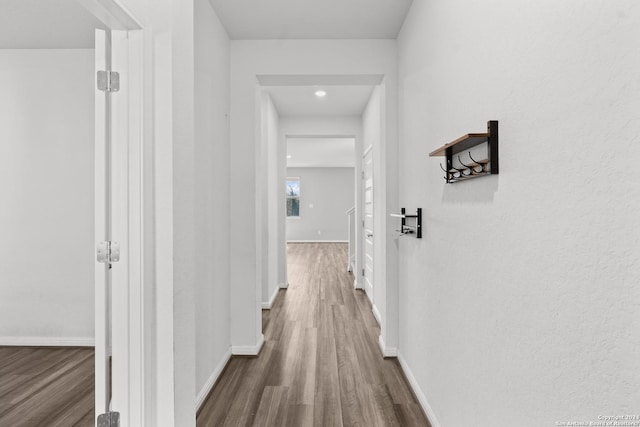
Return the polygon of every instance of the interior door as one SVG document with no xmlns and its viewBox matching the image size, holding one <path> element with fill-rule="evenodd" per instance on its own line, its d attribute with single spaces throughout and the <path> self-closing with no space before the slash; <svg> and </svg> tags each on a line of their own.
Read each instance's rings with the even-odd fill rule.
<svg viewBox="0 0 640 427">
<path fill-rule="evenodd" d="M 141 312 L 139 299 L 130 304 L 130 292 L 139 295 L 140 279 L 129 268 L 132 248 L 137 251 L 139 261 L 140 244 L 132 245 L 129 238 L 131 227 L 140 227 L 135 223 L 130 223 L 128 219 L 130 207 L 137 203 L 138 211 L 141 198 L 138 187 L 130 187 L 132 173 L 130 160 L 139 161 L 135 156 L 130 157 L 129 150 L 137 151 L 129 145 L 129 101 L 128 32 L 120 30 L 96 31 L 95 63 L 96 67 L 95 126 L 95 208 L 97 253 L 95 275 L 95 299 L 96 417 L 99 425 L 120 425 L 124 427 L 140 425 L 141 368 L 136 371 L 131 369 L 131 339 L 135 340 L 136 361 L 141 352 L 140 343 L 142 339 L 139 333 L 132 338 L 130 325 L 133 320 L 139 327 Z M 132 288 L 130 274 L 134 274 L 137 285 Z M 135 406 L 131 405 L 132 389 L 135 397 Z M 130 198 L 136 202 L 130 205 Z"/>
<path fill-rule="evenodd" d="M 96 418 L 101 414 L 109 412 L 111 397 L 111 268 L 109 256 L 110 249 L 108 244 L 111 240 L 111 92 L 99 89 L 97 84 L 99 73 L 110 70 L 111 60 L 111 51 L 109 34 L 102 30 L 95 30 L 95 74 L 96 78 L 95 95 L 95 232 L 96 251 L 95 274 L 95 410 Z"/>
<path fill-rule="evenodd" d="M 373 301 L 374 283 L 373 279 L 374 267 L 374 246 L 373 238 L 374 234 L 373 217 L 374 210 L 373 183 L 373 153 L 372 146 L 369 146 L 363 154 L 362 161 L 362 166 L 364 185 L 364 214 L 363 223 L 364 247 L 363 272 L 364 288 L 371 301 Z"/>
</svg>

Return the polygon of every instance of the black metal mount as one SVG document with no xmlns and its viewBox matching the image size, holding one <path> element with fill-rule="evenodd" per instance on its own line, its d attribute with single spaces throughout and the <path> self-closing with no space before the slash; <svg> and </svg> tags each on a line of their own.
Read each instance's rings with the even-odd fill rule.
<svg viewBox="0 0 640 427">
<path fill-rule="evenodd" d="M 399 231 L 401 236 L 406 235 L 412 234 L 416 234 L 416 238 L 421 239 L 422 237 L 422 208 L 417 208 L 415 215 L 406 215 L 406 208 L 401 208 L 401 214 L 391 214 L 392 218 L 393 217 L 401 218 L 401 229 L 396 231 Z M 407 218 L 411 219 L 415 218 L 414 224 L 407 224 Z"/>
</svg>

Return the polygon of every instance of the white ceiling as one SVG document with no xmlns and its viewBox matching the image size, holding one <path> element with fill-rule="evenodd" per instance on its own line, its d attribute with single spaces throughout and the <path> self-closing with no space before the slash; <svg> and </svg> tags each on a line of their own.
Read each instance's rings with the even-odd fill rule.
<svg viewBox="0 0 640 427">
<path fill-rule="evenodd" d="M 0 0 L 0 49 L 90 48 L 94 47 L 94 28 L 104 28 L 104 25 L 91 14 L 76 0 Z"/>
<path fill-rule="evenodd" d="M 368 102 L 374 86 L 271 86 L 263 88 L 270 94 L 278 112 L 282 116 L 358 116 L 362 114 Z M 320 88 L 326 91 L 327 95 L 323 98 L 316 97 L 314 93 Z"/>
<path fill-rule="evenodd" d="M 232 39 L 395 39 L 402 25 L 413 0 L 209 0 Z"/>
<path fill-rule="evenodd" d="M 352 138 L 287 138 L 287 154 L 291 156 L 287 161 L 287 167 L 354 167 L 355 163 L 355 140 Z"/>
</svg>

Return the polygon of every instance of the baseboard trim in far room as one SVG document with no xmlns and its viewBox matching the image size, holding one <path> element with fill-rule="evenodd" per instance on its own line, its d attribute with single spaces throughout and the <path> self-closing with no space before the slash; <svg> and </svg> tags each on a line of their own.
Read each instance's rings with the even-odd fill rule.
<svg viewBox="0 0 640 427">
<path fill-rule="evenodd" d="M 279 291 L 282 287 L 278 286 L 270 298 L 268 302 L 262 302 L 262 309 L 266 309 L 267 310 L 271 309 L 278 295 Z"/>
<path fill-rule="evenodd" d="M 224 355 L 219 364 L 215 368 L 211 375 L 201 390 L 198 394 L 196 398 L 196 411 L 199 412 L 202 406 L 206 401 L 208 397 L 222 373 L 226 367 L 232 355 L 230 348 Z"/>
<path fill-rule="evenodd" d="M 261 334 L 260 338 L 258 342 L 255 346 L 232 346 L 231 351 L 232 355 L 237 356 L 258 356 L 262 347 L 264 343 L 264 335 Z"/>
<path fill-rule="evenodd" d="M 287 243 L 348 243 L 348 240 L 287 240 Z"/>
<path fill-rule="evenodd" d="M 432 408 L 428 402 L 426 396 L 420 387 L 416 379 L 405 360 L 400 352 L 398 352 L 397 357 L 399 363 L 406 378 L 424 413 L 432 427 L 441 427 L 441 426 Z"/>
<path fill-rule="evenodd" d="M 13 346 L 36 347 L 95 347 L 95 342 L 94 338 L 66 337 L 0 337 L 0 346 Z"/>
</svg>

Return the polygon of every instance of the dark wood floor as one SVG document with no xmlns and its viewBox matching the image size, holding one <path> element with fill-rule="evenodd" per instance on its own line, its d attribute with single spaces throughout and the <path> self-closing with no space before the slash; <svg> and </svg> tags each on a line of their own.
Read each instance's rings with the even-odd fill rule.
<svg viewBox="0 0 640 427">
<path fill-rule="evenodd" d="M 345 244 L 292 244 L 288 245 L 289 289 L 281 291 L 272 309 L 263 313 L 265 344 L 258 358 L 233 357 L 198 415 L 197 426 L 276 426 L 280 427 L 317 426 L 429 426 L 403 375 L 397 359 L 383 359 L 378 346 L 379 328 L 371 312 L 371 306 L 365 294 L 353 289 L 353 276 L 346 272 L 347 248 Z"/>
<path fill-rule="evenodd" d="M 92 348 L 50 348 L 28 347 L 0 347 L 0 427 L 28 427 L 45 426 L 49 427 L 94 426 L 94 352 Z"/>
</svg>

